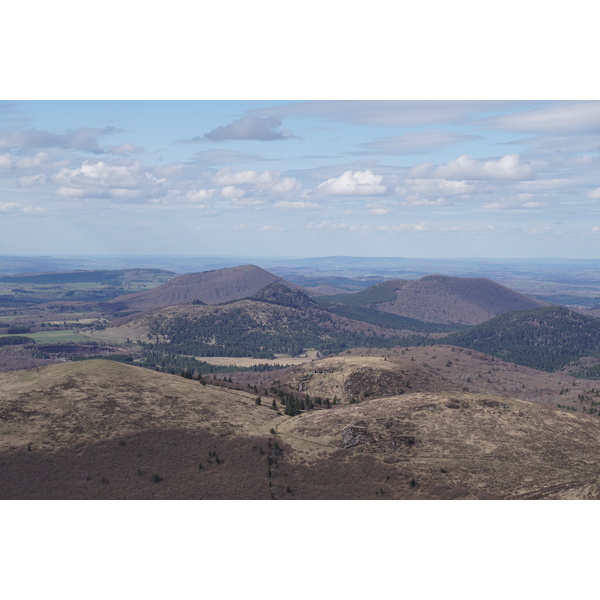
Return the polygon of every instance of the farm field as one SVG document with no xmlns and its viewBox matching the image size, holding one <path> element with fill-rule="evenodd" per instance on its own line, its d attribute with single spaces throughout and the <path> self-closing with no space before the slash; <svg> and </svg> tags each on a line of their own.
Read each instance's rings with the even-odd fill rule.
<svg viewBox="0 0 600 600">
<path fill-rule="evenodd" d="M 72 330 L 59 330 L 55 331 L 48 331 L 24 334 L 17 335 L 17 334 L 5 336 L 1 337 L 20 337 L 24 336 L 33 339 L 37 343 L 54 344 L 74 342 L 83 342 L 87 339 L 78 333 Z"/>
</svg>

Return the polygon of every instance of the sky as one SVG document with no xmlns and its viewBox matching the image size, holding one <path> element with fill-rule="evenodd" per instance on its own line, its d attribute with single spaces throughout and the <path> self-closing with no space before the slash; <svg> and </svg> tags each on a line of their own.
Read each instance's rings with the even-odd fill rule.
<svg viewBox="0 0 600 600">
<path fill-rule="evenodd" d="M 306 1 L 300 10 L 281 12 L 279 3 L 263 0 L 251 4 L 228 0 L 191 12 L 187 2 L 173 0 L 168 10 L 148 4 L 142 17 L 134 4 L 109 0 L 89 19 L 69 0 L 48 5 L 27 0 L 8 6 L 0 50 L 5 57 L 0 85 L 0 254 L 139 254 L 298 257 L 344 255 L 438 258 L 521 257 L 598 258 L 600 247 L 600 91 L 595 74 L 596 29 L 585 2 L 573 0 L 569 12 L 549 4 L 541 16 L 536 5 L 508 0 L 494 14 L 469 0 L 449 4 L 427 0 L 389 14 L 389 2 L 374 0 L 366 11 L 355 5 Z"/>
<path fill-rule="evenodd" d="M 535 257 L 598 258 L 600 239 L 600 101 L 383 100 L 223 101 L 91 101 L 0 101 L 0 254 L 146 254 L 288 256 Z"/>
</svg>

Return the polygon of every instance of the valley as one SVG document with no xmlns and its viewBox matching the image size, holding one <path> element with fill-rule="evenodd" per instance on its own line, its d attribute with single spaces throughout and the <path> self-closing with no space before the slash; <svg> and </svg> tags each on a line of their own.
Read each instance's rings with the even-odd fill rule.
<svg viewBox="0 0 600 600">
<path fill-rule="evenodd" d="M 356 262 L 355 271 L 327 272 L 324 258 L 321 273 L 301 274 L 290 266 L 271 271 L 250 263 L 181 274 L 162 268 L 139 268 L 0 273 L 0 474 L 4 482 L 1 498 L 389 499 L 600 498 L 597 457 L 600 449 L 600 325 L 591 301 L 570 305 L 575 288 L 550 288 L 570 302 L 552 303 L 552 294 L 530 295 L 478 273 L 474 276 L 426 274 L 412 278 L 387 277 Z M 596 298 L 595 281 L 590 278 L 586 299 Z"/>
</svg>

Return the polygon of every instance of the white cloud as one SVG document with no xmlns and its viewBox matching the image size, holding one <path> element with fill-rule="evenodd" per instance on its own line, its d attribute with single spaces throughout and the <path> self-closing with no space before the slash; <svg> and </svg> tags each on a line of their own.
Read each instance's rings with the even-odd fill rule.
<svg viewBox="0 0 600 600">
<path fill-rule="evenodd" d="M 17 179 L 17 183 L 22 187 L 29 187 L 37 185 L 45 185 L 47 182 L 46 176 L 43 172 L 38 174 L 29 176 L 22 176 Z"/>
<path fill-rule="evenodd" d="M 23 207 L 19 204 L 14 202 L 0 202 L 0 212 L 7 213 L 14 213 L 19 211 Z"/>
<path fill-rule="evenodd" d="M 183 195 L 184 202 L 192 203 L 205 202 L 211 199 L 215 191 L 214 189 L 195 189 L 189 191 Z"/>
<path fill-rule="evenodd" d="M 117 146 L 113 146 L 107 149 L 110 153 L 121 156 L 128 156 L 132 154 L 138 154 L 144 152 L 144 147 L 136 146 L 130 143 L 124 143 Z"/>
<path fill-rule="evenodd" d="M 8 153 L 3 153 L 5 154 L 0 154 L 0 167 L 3 168 L 11 168 L 13 165 L 13 157 Z"/>
<path fill-rule="evenodd" d="M 427 227 L 425 223 L 422 222 L 417 224 L 404 224 L 404 223 L 391 226 L 384 226 L 384 230 L 387 230 L 395 232 L 402 232 L 407 231 L 422 232 L 427 230 Z"/>
<path fill-rule="evenodd" d="M 593 199 L 600 199 L 600 187 L 597 188 L 592 190 L 590 190 L 586 195 L 587 197 Z"/>
<path fill-rule="evenodd" d="M 37 207 L 23 207 L 21 204 L 13 202 L 0 202 L 0 213 L 7 214 L 20 214 L 18 213 L 29 215 L 39 215 L 45 213 L 44 209 Z"/>
<path fill-rule="evenodd" d="M 375 174 L 369 170 L 364 171 L 347 171 L 338 177 L 329 179 L 318 186 L 318 190 L 326 194 L 339 195 L 381 195 L 385 194 L 387 190 L 386 186 L 381 185 L 383 177 Z"/>
<path fill-rule="evenodd" d="M 472 193 L 476 190 L 476 186 L 466 181 L 462 180 L 432 179 L 427 179 L 419 178 L 417 179 L 405 179 L 403 182 L 404 187 L 400 187 L 396 188 L 396 193 L 401 194 L 406 193 L 407 189 L 413 192 L 428 194 L 463 195 L 467 195 Z"/>
<path fill-rule="evenodd" d="M 71 184 L 75 182 L 81 183 L 85 185 L 97 185 L 105 187 L 132 187 L 140 184 L 140 174 L 143 178 L 143 164 L 137 161 L 129 164 L 119 165 L 112 165 L 102 161 L 94 162 L 85 160 L 80 167 L 73 169 L 63 168 L 52 178 L 58 183 Z"/>
<path fill-rule="evenodd" d="M 467 141 L 479 139 L 477 136 L 467 135 L 445 130 L 424 130 L 420 131 L 416 131 L 397 136 L 390 136 L 381 138 L 361 145 L 369 153 L 375 154 L 406 155 L 413 155 L 426 153 Z"/>
<path fill-rule="evenodd" d="M 293 177 L 285 177 L 280 180 L 274 183 L 270 188 L 270 192 L 274 194 L 286 194 L 295 191 L 299 190 L 301 187 L 301 183 Z"/>
<path fill-rule="evenodd" d="M 66 186 L 62 186 L 57 189 L 55 193 L 60 196 L 74 198 L 82 198 L 90 195 L 93 193 L 92 191 L 80 188 L 75 188 Z"/>
<path fill-rule="evenodd" d="M 18 167 L 23 169 L 32 168 L 39 168 L 45 164 L 48 161 L 49 157 L 48 153 L 44 152 L 39 152 L 32 156 L 27 156 L 20 158 L 17 164 Z"/>
<path fill-rule="evenodd" d="M 267 200 L 262 198 L 250 197 L 244 197 L 240 198 L 232 198 L 229 203 L 234 206 L 261 206 L 267 204 Z"/>
<path fill-rule="evenodd" d="M 321 207 L 317 204 L 312 202 L 304 201 L 277 201 L 274 205 L 275 209 L 290 210 L 309 210 L 318 209 Z"/>
<path fill-rule="evenodd" d="M 509 130 L 528 133 L 562 135 L 570 135 L 600 133 L 600 101 L 580 101 L 578 102 L 564 102 L 554 103 L 529 110 L 495 117 L 479 121 L 477 125 L 485 125 L 504 130 Z"/>
<path fill-rule="evenodd" d="M 241 197 L 245 194 L 245 190 L 235 186 L 225 186 L 220 190 L 222 197 L 230 199 L 236 199 Z"/>
<path fill-rule="evenodd" d="M 536 200 L 534 195 L 530 193 L 523 193 L 509 198 L 502 198 L 485 203 L 481 206 L 485 210 L 534 210 L 544 208 L 548 205 L 545 201 Z"/>
<path fill-rule="evenodd" d="M 452 206 L 452 203 L 447 200 L 443 197 L 439 197 L 435 199 L 426 198 L 421 196 L 417 194 L 406 195 L 408 196 L 403 200 L 396 203 L 400 206 L 421 207 L 439 207 Z"/>
<path fill-rule="evenodd" d="M 213 182 L 217 185 L 238 185 L 247 184 L 263 186 L 270 186 L 279 176 L 279 172 L 267 170 L 261 172 L 254 170 L 245 170 L 232 172 L 229 167 L 225 167 L 217 172 L 213 178 Z"/>
<path fill-rule="evenodd" d="M 366 205 L 369 210 L 370 214 L 375 215 L 383 215 L 388 214 L 392 211 L 390 208 L 380 203 L 370 203 Z"/>
<path fill-rule="evenodd" d="M 467 155 L 463 155 L 452 161 L 438 167 L 432 173 L 433 177 L 454 180 L 518 180 L 531 179 L 535 177 L 535 172 L 531 164 L 521 162 L 520 156 L 516 154 L 510 154 L 497 159 L 487 160 L 477 160 Z"/>
</svg>

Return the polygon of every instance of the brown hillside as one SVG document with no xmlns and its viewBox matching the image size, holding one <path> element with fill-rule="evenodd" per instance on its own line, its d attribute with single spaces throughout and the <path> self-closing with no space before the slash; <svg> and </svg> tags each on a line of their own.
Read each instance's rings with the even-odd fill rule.
<svg viewBox="0 0 600 600">
<path fill-rule="evenodd" d="M 0 499 L 54 498 L 58 499 L 75 498 L 271 498 L 264 460 L 270 451 L 269 430 L 281 417 L 269 408 L 255 404 L 255 396 L 110 361 L 93 360 L 0 374 Z"/>
<path fill-rule="evenodd" d="M 430 275 L 417 280 L 392 280 L 379 285 L 393 288 L 396 292 L 396 299 L 369 305 L 379 310 L 428 322 L 443 323 L 456 323 L 476 325 L 505 312 L 516 310 L 524 310 L 546 306 L 545 302 L 528 297 L 493 281 L 483 278 L 466 278 L 437 275 Z"/>
<path fill-rule="evenodd" d="M 358 401 L 368 398 L 377 398 L 397 395 L 412 391 L 424 391 L 459 390 L 459 386 L 442 377 L 431 369 L 415 365 L 409 361 L 401 365 L 381 357 L 366 357 L 342 355 L 313 361 L 300 366 L 294 367 L 282 376 L 274 376 L 284 387 L 292 392 L 308 393 L 312 398 L 316 396 L 348 402 L 351 400 Z"/>
<path fill-rule="evenodd" d="M 290 488 L 296 490 L 297 497 L 341 498 L 352 494 L 390 499 L 471 498 L 600 498 L 600 479 L 598 475 L 600 442 L 600 420 L 524 401 L 483 394 L 449 393 L 417 393 L 367 401 L 360 404 L 306 413 L 278 425 L 278 435 L 290 444 L 289 463 L 286 467 Z"/>
<path fill-rule="evenodd" d="M 140 311 L 154 310 L 170 306 L 190 304 L 195 300 L 212 305 L 231 301 L 251 296 L 269 284 L 278 281 L 283 281 L 278 277 L 254 265 L 243 265 L 234 267 L 183 275 L 148 291 L 120 296 L 106 303 L 120 309 L 125 309 Z"/>
<path fill-rule="evenodd" d="M 314 411 L 290 418 L 270 408 L 270 399 L 263 397 L 260 406 L 253 395 L 107 361 L 95 360 L 0 374 L 0 499 L 83 498 L 295 499 L 514 498 L 600 498 L 600 419 L 495 395 L 452 392 L 417 392 Z"/>
<path fill-rule="evenodd" d="M 441 344 L 421 347 L 396 347 L 389 349 L 367 348 L 353 348 L 341 355 L 364 358 L 386 358 L 388 365 L 401 369 L 420 367 L 455 385 L 456 389 L 495 394 L 560 407 L 566 407 L 576 412 L 584 412 L 597 411 L 596 405 L 600 405 L 600 395 L 597 397 L 595 390 L 600 390 L 600 380 L 576 378 L 565 372 L 550 373 L 504 361 L 487 354 L 464 348 Z M 432 391 L 431 388 L 413 388 L 414 391 Z"/>
</svg>

